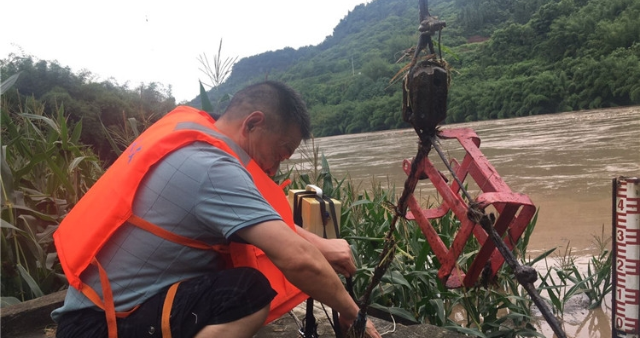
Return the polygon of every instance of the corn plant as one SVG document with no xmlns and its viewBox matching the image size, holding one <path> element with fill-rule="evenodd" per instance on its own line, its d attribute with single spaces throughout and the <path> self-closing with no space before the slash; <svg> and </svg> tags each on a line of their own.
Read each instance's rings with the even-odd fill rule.
<svg viewBox="0 0 640 338">
<path fill-rule="evenodd" d="M 113 125 L 108 127 L 100 120 L 101 126 L 114 153 L 120 156 L 125 149 L 139 136 L 141 132 L 153 124 L 155 117 L 153 114 L 147 115 L 140 113 L 137 120 L 135 117 L 126 117 L 124 110 L 122 113 L 122 123 Z"/>
<path fill-rule="evenodd" d="M 239 57 L 228 57 L 223 60 L 221 51 L 222 47 L 222 40 L 221 38 L 219 45 L 217 54 L 214 54 L 212 58 L 213 66 L 209 61 L 205 53 L 198 57 L 198 60 L 203 68 L 199 68 L 209 78 L 210 82 L 205 82 L 206 85 L 211 88 L 216 88 L 224 82 L 231 73 L 233 66 Z"/>
<path fill-rule="evenodd" d="M 533 328 L 529 301 L 524 290 L 517 283 L 508 267 L 500 269 L 495 280 L 487 288 L 479 286 L 469 289 L 448 290 L 436 275 L 441 265 L 415 222 L 403 222 L 395 234 L 398 254 L 372 296 L 374 303 L 371 307 L 410 322 L 426 322 L 460 332 L 477 336 L 507 337 L 540 335 Z M 343 236 L 351 241 L 359 270 L 355 277 L 354 286 L 357 295 L 365 288 L 377 263 L 383 240 L 393 213 L 393 207 L 388 201 L 394 198 L 395 194 L 374 186 L 375 194 L 364 193 L 353 197 L 350 181 L 346 186 L 344 199 L 346 207 L 343 217 Z M 449 214 L 432 223 L 444 243 L 450 245 L 461 223 Z M 472 239 L 456 264 L 465 271 L 479 250 L 479 243 Z M 515 251 L 524 252 L 535 223 L 531 222 L 522 240 Z M 464 313 L 463 325 L 450 319 L 453 312 Z"/>
<path fill-rule="evenodd" d="M 290 188 L 295 189 L 304 189 L 306 185 L 312 184 L 320 187 L 325 195 L 337 199 L 342 199 L 342 191 L 341 187 L 347 178 L 346 177 L 338 181 L 331 173 L 328 161 L 324 155 L 320 153 L 319 147 L 315 145 L 315 141 L 312 137 L 308 144 L 305 144 L 300 151 L 303 158 L 302 169 L 298 166 L 294 166 L 288 167 L 276 177 L 276 181 L 281 181 L 287 178 L 293 178 L 292 183 Z"/>
<path fill-rule="evenodd" d="M 56 112 L 46 112 L 44 106 L 32 97 L 16 107 L 8 107 L 4 101 L 1 108 L 2 129 L 2 207 L 1 211 L 2 225 L 1 231 L 2 257 L 2 305 L 10 304 L 34 298 L 58 290 L 66 283 L 56 259 L 57 255 L 53 246 L 52 235 L 60 221 L 68 211 L 93 184 L 103 171 L 97 158 L 90 149 L 80 143 L 81 123 L 72 126 L 68 124 L 62 105 Z"/>
<path fill-rule="evenodd" d="M 210 113 L 215 117 L 219 116 L 221 114 L 220 109 L 225 103 L 231 99 L 231 95 L 228 94 L 219 96 L 214 107 L 210 101 L 204 85 L 208 86 L 212 90 L 216 90 L 228 77 L 231 73 L 233 66 L 239 57 L 228 57 L 223 60 L 221 51 L 222 47 L 222 40 L 221 38 L 219 45 L 217 54 L 212 55 L 213 66 L 209 61 L 205 53 L 198 57 L 198 60 L 202 67 L 198 69 L 205 74 L 209 79 L 210 82 L 199 81 L 200 93 L 200 97 L 203 110 Z"/>
<path fill-rule="evenodd" d="M 450 290 L 446 288 L 437 276 L 440 264 L 416 223 L 405 221 L 398 226 L 394 236 L 397 244 L 396 257 L 372 295 L 373 302 L 369 309 L 379 315 L 390 315 L 404 323 L 426 322 L 463 333 L 481 337 L 541 336 L 535 329 L 531 309 L 531 302 L 526 291 L 519 285 L 509 267 L 505 265 L 499 270 L 495 279 L 487 282 L 488 286 Z M 324 189 L 339 191 L 343 205 L 341 236 L 350 242 L 358 270 L 353 279 L 352 287 L 356 298 L 362 293 L 369 283 L 379 257 L 384 239 L 394 212 L 392 201 L 396 198 L 395 188 L 384 190 L 380 183 L 373 180 L 370 191 L 360 191 L 361 185 L 345 179 L 339 181 L 331 176 L 328 164 L 317 148 L 313 146 L 311 151 L 306 150 L 303 156 L 311 164 L 311 169 L 294 177 L 294 185 L 301 187 L 311 182 L 322 183 Z M 450 246 L 460 226 L 460 222 L 451 213 L 432 223 L 444 243 Z M 528 226 L 514 249 L 523 264 L 533 265 L 544 259 L 554 251 L 552 249 L 533 259 L 525 260 L 528 244 L 536 223 L 537 215 Z M 477 254 L 480 246 L 476 240 L 470 240 L 456 264 L 465 271 Z M 464 314 L 464 319 L 457 321 L 451 319 L 453 313 Z M 284 175 L 289 176 L 295 169 L 289 169 Z"/>
</svg>

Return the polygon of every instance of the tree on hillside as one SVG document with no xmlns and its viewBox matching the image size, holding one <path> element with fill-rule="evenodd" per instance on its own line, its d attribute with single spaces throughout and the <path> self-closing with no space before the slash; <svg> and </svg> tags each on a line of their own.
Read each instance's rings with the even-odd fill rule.
<svg viewBox="0 0 640 338">
<path fill-rule="evenodd" d="M 640 27 L 637 23 L 640 12 L 640 2 L 636 0 L 431 0 L 430 13 L 447 21 L 441 40 L 445 58 L 452 68 L 453 79 L 449 94 L 447 123 L 553 113 L 572 110 L 640 104 L 640 65 L 639 61 Z M 400 108 L 388 109 L 387 99 L 401 94 L 401 83 L 387 83 L 408 61 L 396 63 L 404 53 L 417 44 L 418 2 L 403 0 L 375 0 L 359 5 L 347 14 L 334 29 L 333 34 L 317 46 L 309 46 L 296 50 L 290 48 L 261 54 L 239 60 L 228 80 L 219 86 L 221 92 L 231 94 L 248 83 L 264 80 L 265 73 L 271 79 L 285 81 L 302 93 L 310 108 L 316 136 L 387 129 L 408 126 L 394 119 Z"/>
<path fill-rule="evenodd" d="M 89 71 L 83 71 L 77 74 L 55 61 L 39 60 L 32 56 L 12 54 L 0 61 L 0 71 L 3 79 L 19 73 L 21 74 L 11 89 L 2 97 L 7 108 L 16 111 L 30 98 L 42 101 L 49 112 L 56 112 L 63 107 L 72 124 L 83 121 L 81 141 L 92 146 L 104 162 L 109 163 L 117 157 L 117 151 L 109 141 L 107 131 L 121 125 L 131 118 L 150 123 L 158 119 L 176 106 L 175 99 L 171 94 L 171 89 L 157 83 L 141 84 L 132 90 L 126 85 L 120 85 L 110 80 L 98 82 Z"/>
</svg>

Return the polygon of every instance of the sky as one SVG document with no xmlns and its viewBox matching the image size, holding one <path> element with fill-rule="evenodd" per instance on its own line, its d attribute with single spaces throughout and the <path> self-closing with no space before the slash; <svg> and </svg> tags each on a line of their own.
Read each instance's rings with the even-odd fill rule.
<svg viewBox="0 0 640 338">
<path fill-rule="evenodd" d="M 168 1 L 133 0 L 89 1 L 84 0 L 24 1 L 3 2 L 0 24 L 0 59 L 6 58 L 10 53 L 30 55 L 39 60 L 55 61 L 77 73 L 83 70 L 89 70 L 98 81 L 112 79 L 120 85 L 127 84 L 131 90 L 143 83 L 157 82 L 172 87 L 172 93 L 178 103 L 192 99 L 199 94 L 199 80 L 208 81 L 197 58 L 205 55 L 210 61 L 217 52 L 222 38 L 222 57 L 245 57 L 289 47 L 296 48 L 320 43 L 333 32 L 333 28 L 357 5 L 372 0 L 225 0 L 190 0 Z"/>
</svg>

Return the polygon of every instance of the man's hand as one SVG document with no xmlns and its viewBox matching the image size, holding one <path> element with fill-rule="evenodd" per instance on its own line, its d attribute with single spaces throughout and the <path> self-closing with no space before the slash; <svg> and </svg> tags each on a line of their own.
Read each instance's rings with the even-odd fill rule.
<svg viewBox="0 0 640 338">
<path fill-rule="evenodd" d="M 246 241 L 262 249 L 272 262 L 282 271 L 286 278 L 301 290 L 313 298 L 338 311 L 340 324 L 347 329 L 351 326 L 358 315 L 359 310 L 358 306 L 345 289 L 341 281 L 331 269 L 350 275 L 356 271 L 348 242 L 338 239 L 324 239 L 301 228 L 297 228 L 298 236 L 283 221 L 268 221 L 237 231 L 238 235 Z M 368 336 L 374 338 L 382 338 L 371 322 L 367 320 L 365 332 Z"/>
<path fill-rule="evenodd" d="M 343 239 L 325 239 L 300 227 L 296 229 L 300 235 L 315 246 L 322 254 L 336 272 L 347 277 L 353 276 L 357 270 L 352 256 L 351 249 L 347 241 Z"/>
<path fill-rule="evenodd" d="M 318 248 L 336 272 L 345 276 L 349 277 L 356 273 L 356 267 L 352 255 L 350 247 L 347 241 L 343 239 L 323 239 L 325 243 Z"/>
<path fill-rule="evenodd" d="M 381 336 L 376 329 L 373 324 L 370 320 L 366 320 L 365 332 L 365 336 L 371 338 L 381 338 Z M 347 323 L 343 322 L 342 316 L 339 318 L 342 331 L 346 337 L 347 335 L 346 334 L 353 323 Z"/>
<path fill-rule="evenodd" d="M 372 338 L 381 338 L 381 336 L 374 326 L 372 322 L 369 319 L 366 324 L 366 335 Z"/>
</svg>

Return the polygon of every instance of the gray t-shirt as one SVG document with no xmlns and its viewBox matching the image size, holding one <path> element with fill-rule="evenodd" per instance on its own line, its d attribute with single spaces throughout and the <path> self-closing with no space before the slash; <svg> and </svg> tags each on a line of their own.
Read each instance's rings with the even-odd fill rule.
<svg viewBox="0 0 640 338">
<path fill-rule="evenodd" d="M 212 245 L 227 243 L 232 240 L 241 240 L 233 236 L 238 230 L 267 221 L 281 219 L 274 209 L 265 201 L 255 186 L 249 173 L 238 160 L 227 153 L 206 143 L 198 142 L 174 151 L 154 166 L 142 181 L 135 198 L 133 208 L 135 214 L 165 229 L 180 235 L 205 242 Z M 215 251 L 194 249 L 165 240 L 135 226 L 126 223 L 116 231 L 111 239 L 100 251 L 97 258 L 107 272 L 113 292 L 116 311 L 127 311 L 154 295 L 161 289 L 178 281 L 198 276 L 221 268 L 222 260 Z M 57 321 L 63 313 L 96 306 L 77 290 L 69 287 L 63 307 L 53 311 L 52 318 Z M 97 269 L 91 265 L 81 276 L 83 281 L 102 296 Z M 242 159 L 249 159 L 246 153 L 229 140 L 225 140 Z"/>
</svg>

